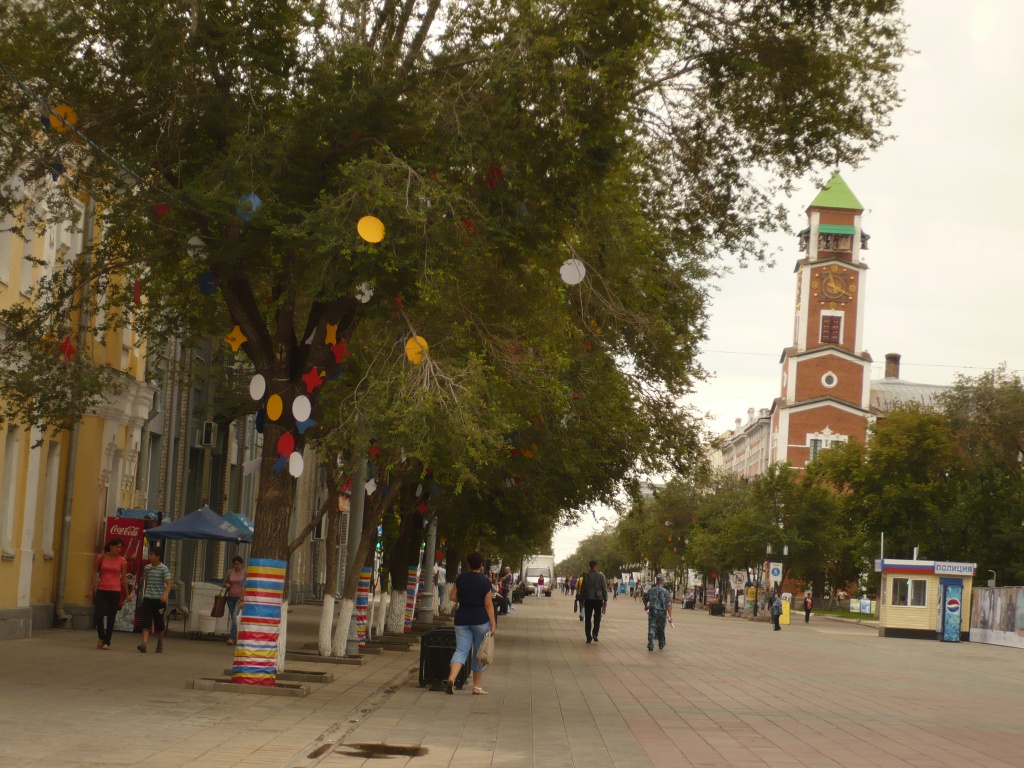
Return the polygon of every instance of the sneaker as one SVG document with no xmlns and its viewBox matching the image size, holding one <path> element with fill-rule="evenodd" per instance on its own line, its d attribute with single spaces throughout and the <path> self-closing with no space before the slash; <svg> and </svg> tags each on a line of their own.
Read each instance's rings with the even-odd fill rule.
<svg viewBox="0 0 1024 768">
<path fill-rule="evenodd" d="M 142 643 L 141 643 L 137 646 L 137 650 L 142 653 L 146 653 L 147 652 L 147 648 L 146 644 Z"/>
<path fill-rule="evenodd" d="M 156 647 L 155 652 L 158 653 L 162 653 L 163 651 L 163 644 L 162 640 L 159 640 Z"/>
</svg>

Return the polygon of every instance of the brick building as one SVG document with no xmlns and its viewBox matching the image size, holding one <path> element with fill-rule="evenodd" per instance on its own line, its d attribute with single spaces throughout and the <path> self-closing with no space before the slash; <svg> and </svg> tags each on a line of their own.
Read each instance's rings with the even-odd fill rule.
<svg viewBox="0 0 1024 768">
<path fill-rule="evenodd" d="M 744 477 L 754 477 L 776 462 L 788 462 L 799 469 L 832 445 L 853 440 L 865 442 L 869 423 L 898 405 L 912 400 L 934 408 L 937 395 L 946 387 L 907 383 L 899 378 L 899 354 L 886 355 L 885 379 L 870 380 L 872 358 L 864 348 L 864 323 L 867 306 L 865 286 L 868 267 L 860 256 L 868 247 L 869 236 L 862 229 L 863 207 L 837 171 L 807 208 L 807 227 L 799 233 L 799 247 L 803 256 L 796 263 L 796 293 L 792 344 L 783 350 L 779 393 L 770 408 L 749 409 L 746 423 L 737 418 L 736 427 L 720 437 L 711 461 L 722 471 Z"/>
</svg>

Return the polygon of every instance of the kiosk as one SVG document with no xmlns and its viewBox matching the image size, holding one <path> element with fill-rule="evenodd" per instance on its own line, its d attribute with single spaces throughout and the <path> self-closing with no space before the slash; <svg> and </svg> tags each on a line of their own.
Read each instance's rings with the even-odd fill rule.
<svg viewBox="0 0 1024 768">
<path fill-rule="evenodd" d="M 878 604 L 879 637 L 932 638 L 952 642 L 969 639 L 971 588 L 977 564 L 955 562 L 881 559 L 875 561 L 875 571 L 881 575 L 881 586 Z"/>
</svg>

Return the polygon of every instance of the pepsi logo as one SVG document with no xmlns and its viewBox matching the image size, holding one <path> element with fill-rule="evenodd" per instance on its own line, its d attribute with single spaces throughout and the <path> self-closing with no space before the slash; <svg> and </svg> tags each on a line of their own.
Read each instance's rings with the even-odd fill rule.
<svg viewBox="0 0 1024 768">
<path fill-rule="evenodd" d="M 946 610 L 951 613 L 956 613 L 960 611 L 961 603 L 959 599 L 955 598 L 951 598 L 946 601 Z"/>
</svg>

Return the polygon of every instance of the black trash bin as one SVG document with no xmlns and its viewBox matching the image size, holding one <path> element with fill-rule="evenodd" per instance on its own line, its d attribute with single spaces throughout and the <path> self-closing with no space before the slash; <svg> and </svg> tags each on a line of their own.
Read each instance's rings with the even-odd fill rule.
<svg viewBox="0 0 1024 768">
<path fill-rule="evenodd" d="M 449 678 L 451 660 L 456 647 L 455 629 L 446 627 L 429 631 L 421 637 L 421 644 L 419 668 L 419 686 L 424 687 L 433 684 L 441 684 Z M 461 690 L 466 682 L 469 671 L 469 664 L 462 666 L 456 680 L 455 687 Z"/>
<path fill-rule="evenodd" d="M 710 615 L 715 616 L 725 616 L 725 605 L 721 603 L 716 603 L 709 606 Z"/>
<path fill-rule="evenodd" d="M 695 610 L 696 601 L 693 597 L 689 599 L 685 600 L 683 607 L 689 610 Z"/>
</svg>

